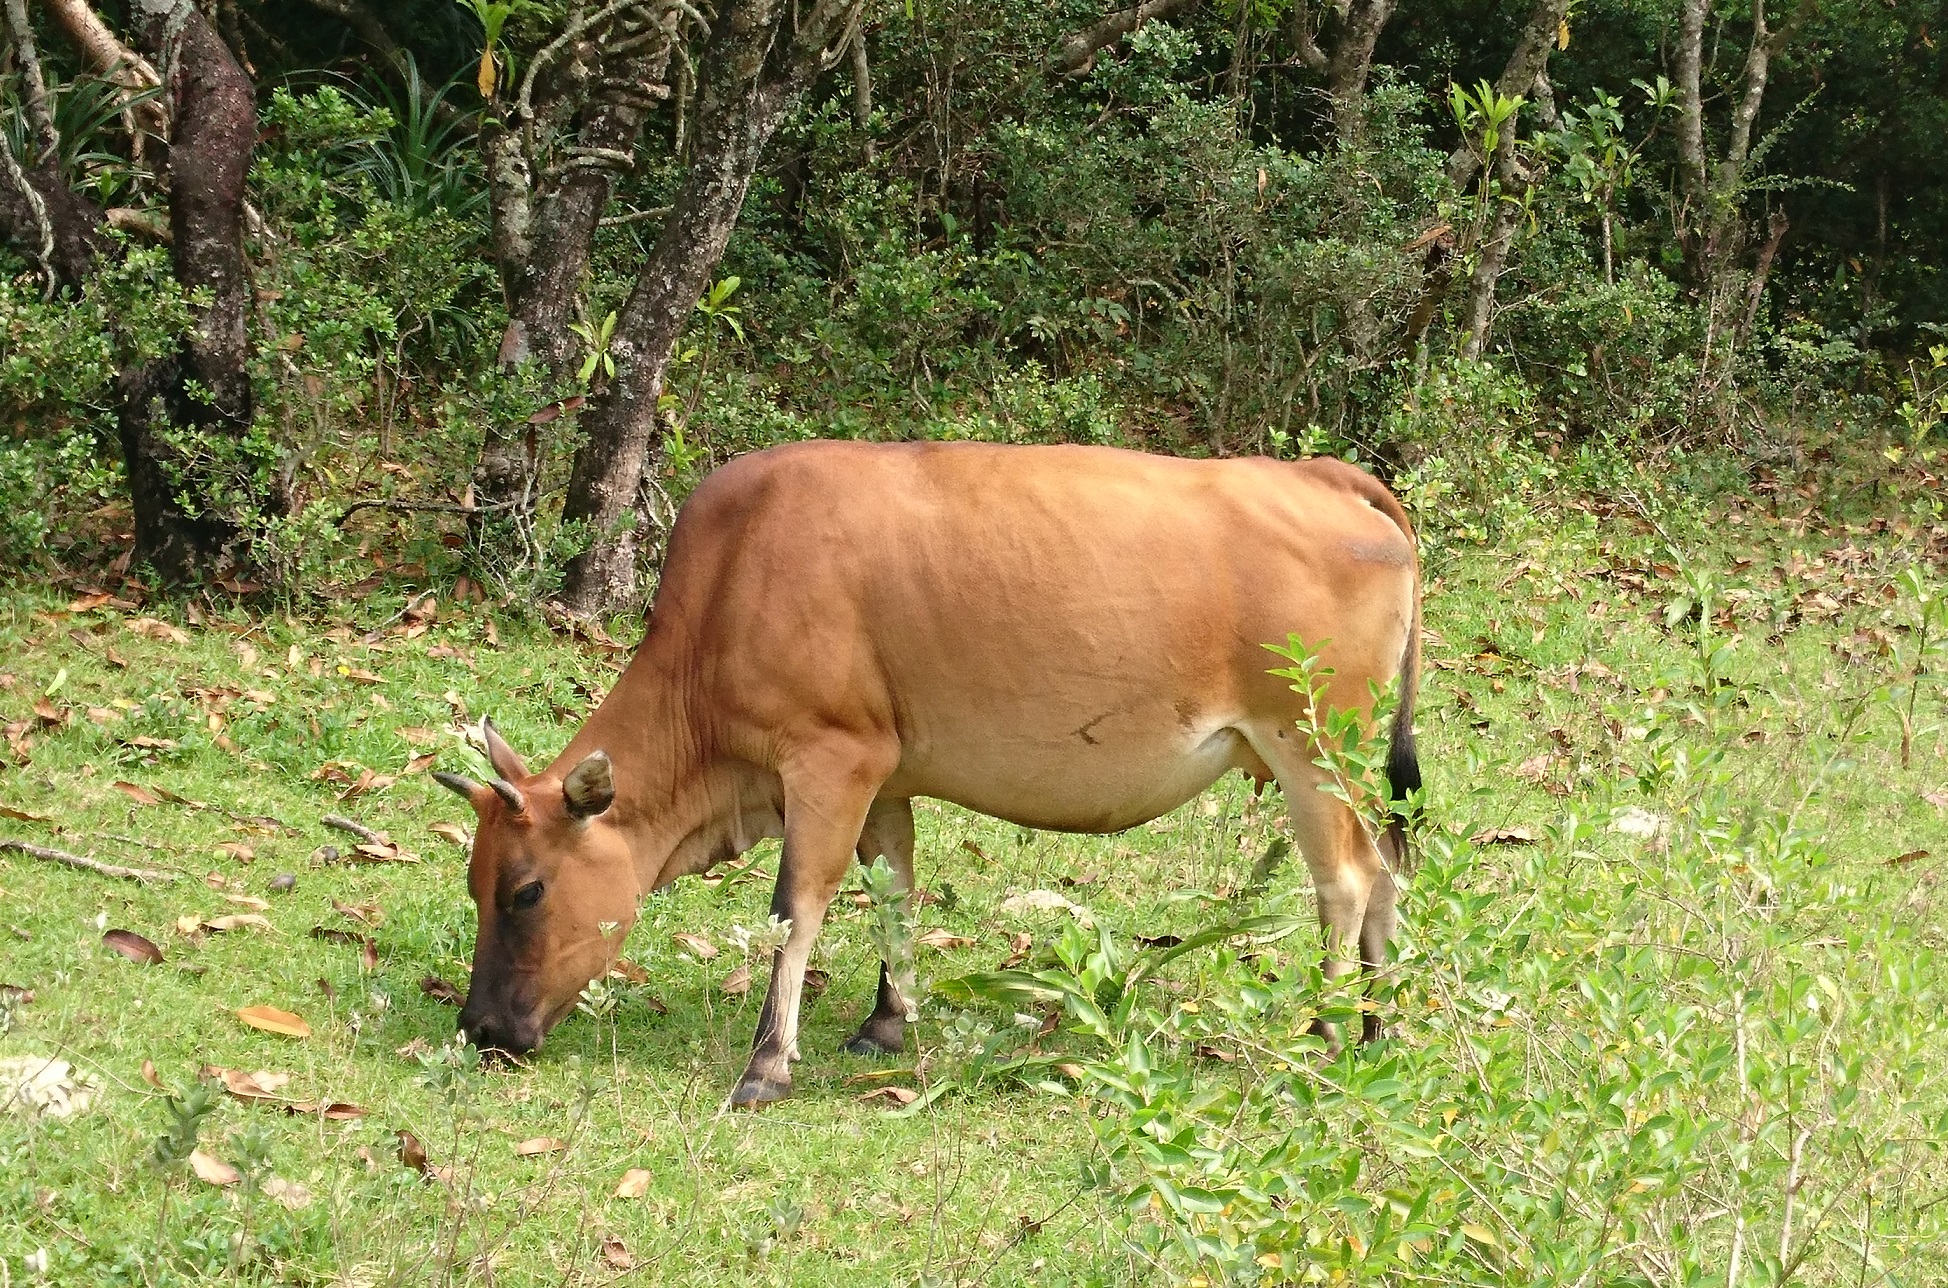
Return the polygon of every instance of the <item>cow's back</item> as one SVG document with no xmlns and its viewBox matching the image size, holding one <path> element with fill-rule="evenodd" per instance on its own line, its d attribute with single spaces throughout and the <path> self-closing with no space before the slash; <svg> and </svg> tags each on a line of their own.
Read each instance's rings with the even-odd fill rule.
<svg viewBox="0 0 1948 1288">
<path fill-rule="evenodd" d="M 1367 678 L 1390 679 L 1404 648 L 1416 585 L 1411 537 L 1393 499 L 1365 474 L 1336 461 L 1183 460 L 1105 448 L 935 444 L 804 443 L 751 454 L 712 474 L 684 508 L 672 538 L 650 632 L 699 698 L 698 716 L 733 754 L 771 764 L 801 738 L 828 727 L 891 731 L 900 741 L 900 764 L 887 791 L 937 796 L 1031 825 L 1112 831 L 1173 807 L 1229 767 L 1259 768 L 1237 731 L 1247 722 L 1295 720 L 1299 699 L 1266 671 L 1278 661 L 1262 647 L 1297 633 L 1340 669 L 1338 701 L 1363 703 Z"/>
</svg>

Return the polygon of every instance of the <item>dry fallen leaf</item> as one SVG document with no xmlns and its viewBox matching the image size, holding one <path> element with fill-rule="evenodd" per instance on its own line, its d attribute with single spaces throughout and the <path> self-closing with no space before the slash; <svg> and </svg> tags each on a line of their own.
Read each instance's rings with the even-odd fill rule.
<svg viewBox="0 0 1948 1288">
<path fill-rule="evenodd" d="M 725 976 L 720 985 L 720 991 L 729 996 L 743 996 L 751 990 L 751 973 L 748 965 L 740 965 Z"/>
<path fill-rule="evenodd" d="M 1921 800 L 1939 809 L 1948 810 L 1948 787 L 1936 791 L 1922 793 Z"/>
<path fill-rule="evenodd" d="M 399 1158 L 404 1165 L 423 1176 L 429 1173 L 429 1163 L 423 1145 L 411 1131 L 399 1130 L 396 1134 Z"/>
<path fill-rule="evenodd" d="M 143 806 L 152 806 L 160 803 L 162 798 L 150 789 L 125 781 L 116 781 L 111 785 L 125 794 L 137 804 Z"/>
<path fill-rule="evenodd" d="M 153 1087 L 160 1090 L 165 1089 L 153 1060 L 145 1059 L 140 1067 L 140 1075 L 144 1081 Z"/>
<path fill-rule="evenodd" d="M 649 979 L 648 972 L 638 965 L 623 958 L 618 958 L 611 967 L 609 972 L 610 978 L 620 978 L 631 984 L 646 984 Z"/>
<path fill-rule="evenodd" d="M 472 844 L 472 837 L 466 828 L 450 821 L 432 824 L 429 830 L 434 834 L 463 849 L 469 849 Z"/>
<path fill-rule="evenodd" d="M 219 855 L 226 856 L 240 863 L 249 864 L 254 860 L 255 854 L 253 848 L 240 842 L 225 842 L 216 846 L 215 850 Z"/>
<path fill-rule="evenodd" d="M 676 932 L 671 936 L 677 945 L 701 960 L 710 960 L 719 955 L 720 950 L 705 937 L 687 932 Z"/>
<path fill-rule="evenodd" d="M 1537 843 L 1538 837 L 1532 829 L 1524 827 L 1490 828 L 1479 831 L 1468 838 L 1470 843 L 1478 846 L 1502 844 L 1529 845 Z"/>
<path fill-rule="evenodd" d="M 1931 853 L 1928 849 L 1915 849 L 1890 858 L 1884 861 L 1886 867 L 1903 867 L 1929 857 Z"/>
<path fill-rule="evenodd" d="M 259 912 L 267 911 L 270 906 L 268 902 L 260 898 L 241 894 L 226 894 L 224 897 L 227 902 Z"/>
<path fill-rule="evenodd" d="M 1087 926 L 1093 925 L 1092 915 L 1087 908 L 1075 903 L 1057 892 L 1044 889 L 1033 889 L 1009 896 L 999 906 L 999 911 L 1013 915 L 1034 911 L 1063 911 L 1074 917 L 1078 923 Z"/>
<path fill-rule="evenodd" d="M 645 1197 L 652 1177 L 647 1169 L 633 1168 L 626 1171 L 617 1186 L 614 1196 L 618 1198 L 634 1199 Z"/>
<path fill-rule="evenodd" d="M 441 1003 L 458 1007 L 464 1007 L 467 995 L 455 985 L 437 976 L 429 975 L 422 979 L 420 987 L 425 995 Z"/>
<path fill-rule="evenodd" d="M 262 1070 L 250 1072 L 213 1065 L 207 1065 L 202 1068 L 203 1075 L 218 1079 L 229 1093 L 241 1099 L 252 1100 L 283 1100 L 278 1093 L 291 1079 L 292 1074 Z"/>
<path fill-rule="evenodd" d="M 370 925 L 377 925 L 382 917 L 381 909 L 376 903 L 346 904 L 334 898 L 330 901 L 332 908 L 340 914 L 360 923 Z"/>
<path fill-rule="evenodd" d="M 259 1005 L 240 1009 L 236 1013 L 239 1019 L 249 1026 L 268 1032 L 301 1039 L 310 1037 L 311 1031 L 307 1023 L 298 1015 L 265 1005 Z"/>
<path fill-rule="evenodd" d="M 0 817 L 5 817 L 25 822 L 48 822 L 53 821 L 46 816 L 36 814 L 5 805 L 0 805 Z"/>
<path fill-rule="evenodd" d="M 308 1206 L 312 1201 L 312 1196 L 305 1186 L 274 1176 L 267 1179 L 262 1186 L 262 1192 L 290 1210 L 298 1210 Z"/>
<path fill-rule="evenodd" d="M 1000 963 L 1000 969 L 1011 969 L 1020 965 L 1027 960 L 1033 946 L 1033 938 L 1028 932 L 1017 932 L 1011 936 L 1009 956 Z"/>
<path fill-rule="evenodd" d="M 919 1093 L 909 1088 L 887 1085 L 862 1093 L 858 1098 L 862 1101 L 882 1100 L 895 1107 L 900 1107 L 912 1104 L 919 1099 Z"/>
<path fill-rule="evenodd" d="M 976 942 L 972 937 L 955 935 L 943 928 L 933 928 L 918 935 L 914 941 L 918 944 L 942 950 L 949 950 L 970 947 Z"/>
<path fill-rule="evenodd" d="M 632 1269 L 634 1265 L 633 1257 L 621 1240 L 613 1235 L 603 1238 L 601 1246 L 601 1253 L 604 1263 L 611 1268 L 620 1271 Z"/>
<path fill-rule="evenodd" d="M 519 1156 L 527 1157 L 547 1153 L 559 1152 L 567 1148 L 566 1142 L 553 1137 L 537 1137 L 521 1141 L 515 1145 L 514 1152 Z"/>
<path fill-rule="evenodd" d="M 140 617 L 125 622 L 126 629 L 136 634 L 178 645 L 189 644 L 190 638 L 186 632 L 170 624 L 151 617 Z"/>
<path fill-rule="evenodd" d="M 254 913 L 232 914 L 202 920 L 201 926 L 212 931 L 223 932 L 240 929 L 254 929 L 269 930 L 273 928 L 269 920 L 261 915 Z"/>
<path fill-rule="evenodd" d="M 224 1187 L 236 1184 L 242 1180 L 242 1175 L 236 1168 L 201 1149 L 196 1149 L 190 1154 L 189 1161 L 192 1170 L 199 1179 L 210 1185 Z"/>
<path fill-rule="evenodd" d="M 161 963 L 164 959 L 162 952 L 154 943 L 141 935 L 125 929 L 109 929 L 102 937 L 102 943 L 129 960 L 145 964 Z"/>
</svg>

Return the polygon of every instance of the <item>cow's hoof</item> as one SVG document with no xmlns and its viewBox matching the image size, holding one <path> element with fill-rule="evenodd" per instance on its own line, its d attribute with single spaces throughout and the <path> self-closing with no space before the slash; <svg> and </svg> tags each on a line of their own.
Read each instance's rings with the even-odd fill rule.
<svg viewBox="0 0 1948 1288">
<path fill-rule="evenodd" d="M 904 1045 L 902 1034 L 899 1038 L 889 1039 L 863 1028 L 843 1044 L 844 1053 L 857 1056 L 874 1057 L 901 1054 Z"/>
<path fill-rule="evenodd" d="M 789 1079 L 779 1079 L 747 1073 L 741 1080 L 730 1099 L 731 1107 L 739 1109 L 758 1109 L 765 1105 L 786 1099 L 791 1095 L 792 1085 Z"/>
</svg>

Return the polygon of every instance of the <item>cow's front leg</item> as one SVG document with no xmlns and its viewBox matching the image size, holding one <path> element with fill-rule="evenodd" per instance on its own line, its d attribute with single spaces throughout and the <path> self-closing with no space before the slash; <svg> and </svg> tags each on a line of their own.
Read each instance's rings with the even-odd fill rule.
<svg viewBox="0 0 1948 1288">
<path fill-rule="evenodd" d="M 874 1010 L 843 1046 L 847 1052 L 860 1055 L 893 1054 L 902 1050 L 907 1019 L 917 999 L 905 996 L 899 982 L 911 978 L 911 939 L 905 942 L 906 961 L 882 961 Z M 913 816 L 909 799 L 882 799 L 875 801 L 863 828 L 857 852 L 860 863 L 867 866 L 883 855 L 892 869 L 897 891 L 910 892 L 914 889 L 913 855 L 915 840 Z"/>
<path fill-rule="evenodd" d="M 850 755 L 834 752 L 802 761 L 784 773 L 785 843 L 772 905 L 773 915 L 792 924 L 788 939 L 773 960 L 770 986 L 758 1022 L 753 1052 L 730 1101 L 734 1107 L 752 1107 L 785 1098 L 791 1093 L 790 1062 L 797 1057 L 797 1032 L 804 977 L 810 954 L 829 905 L 850 865 L 867 812 L 886 773 L 873 770 L 882 757 L 856 747 Z"/>
</svg>

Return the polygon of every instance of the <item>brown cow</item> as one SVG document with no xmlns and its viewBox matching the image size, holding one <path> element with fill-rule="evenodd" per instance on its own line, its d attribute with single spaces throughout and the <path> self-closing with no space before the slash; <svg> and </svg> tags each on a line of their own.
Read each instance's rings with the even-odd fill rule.
<svg viewBox="0 0 1948 1288">
<path fill-rule="evenodd" d="M 816 442 L 778 447 L 736 459 L 706 478 L 678 515 L 644 641 L 613 691 L 551 766 L 535 775 L 487 725 L 494 781 L 441 777 L 479 812 L 468 882 L 478 909 L 478 936 L 463 1029 L 481 1047 L 531 1050 L 613 961 L 647 893 L 781 835 L 785 840 L 772 907 L 789 925 L 734 1104 L 753 1105 L 789 1094 L 805 966 L 826 911 L 853 861 L 885 856 L 903 884 L 912 886 L 913 796 L 936 797 L 1028 827 L 1100 834 L 1130 828 L 1183 804 L 1231 768 L 1279 782 L 1317 893 L 1330 976 L 1381 963 L 1395 924 L 1395 888 L 1381 853 L 1353 811 L 1327 791 L 1297 722 L 1303 706 L 1263 646 L 1295 634 L 1321 649 L 1331 706 L 1371 711 L 1370 682 L 1401 681 L 1389 774 L 1395 796 L 1419 784 L 1410 727 L 1418 654 L 1418 569 L 1411 528 L 1398 502 L 1372 477 L 1340 461 L 1182 460 L 1098 447 Z M 876 1006 L 847 1049 L 897 1052 L 912 1008 L 883 964 Z"/>
</svg>

